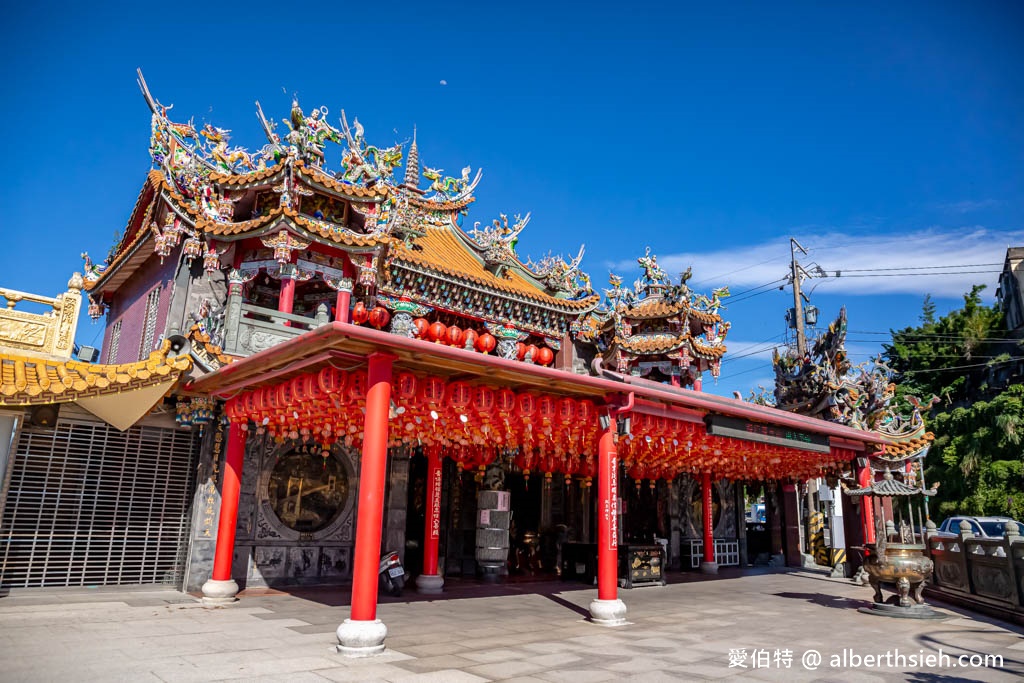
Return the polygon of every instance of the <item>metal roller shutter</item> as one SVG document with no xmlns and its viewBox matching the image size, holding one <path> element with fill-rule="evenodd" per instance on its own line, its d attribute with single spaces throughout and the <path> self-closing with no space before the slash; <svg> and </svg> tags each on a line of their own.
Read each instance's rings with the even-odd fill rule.
<svg viewBox="0 0 1024 683">
<path fill-rule="evenodd" d="M 19 436 L 10 467 L 10 477 L 0 530 L 0 587 L 82 586 L 124 584 L 152 584 L 181 585 L 187 544 L 187 534 L 198 447 L 194 433 L 162 427 L 135 426 L 123 433 L 103 423 L 61 419 L 53 429 L 25 426 Z"/>
</svg>

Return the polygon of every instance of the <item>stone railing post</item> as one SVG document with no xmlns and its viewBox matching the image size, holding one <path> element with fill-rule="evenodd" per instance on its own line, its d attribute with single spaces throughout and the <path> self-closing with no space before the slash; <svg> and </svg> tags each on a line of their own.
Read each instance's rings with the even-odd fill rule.
<svg viewBox="0 0 1024 683">
<path fill-rule="evenodd" d="M 314 323 L 313 327 L 319 327 L 328 324 L 329 318 L 328 308 L 326 304 L 321 303 L 317 308 L 314 320 Z"/>
<path fill-rule="evenodd" d="M 244 282 L 240 272 L 236 269 L 232 269 L 228 275 L 228 295 L 225 309 L 224 332 L 224 352 L 232 354 L 236 353 L 238 330 L 241 318 L 242 294 L 242 286 Z"/>
<path fill-rule="evenodd" d="M 1024 539 L 1020 534 L 1020 528 L 1015 521 L 1005 523 L 1003 544 L 1007 561 L 1009 574 L 1015 589 L 1015 605 L 1019 607 L 1024 606 L 1024 564 L 1015 552 L 1015 546 L 1019 547 L 1024 546 Z"/>
<path fill-rule="evenodd" d="M 959 538 L 965 576 L 965 581 L 971 594 L 976 594 L 973 575 L 973 553 L 968 547 L 968 541 L 972 540 L 975 536 L 971 529 L 970 523 L 963 519 L 959 525 Z"/>
</svg>

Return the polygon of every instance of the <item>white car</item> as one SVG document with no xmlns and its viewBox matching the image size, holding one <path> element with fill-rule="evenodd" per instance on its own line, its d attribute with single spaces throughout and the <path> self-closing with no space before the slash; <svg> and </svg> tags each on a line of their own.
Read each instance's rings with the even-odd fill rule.
<svg viewBox="0 0 1024 683">
<path fill-rule="evenodd" d="M 966 521 L 975 537 L 984 538 L 1001 538 L 1005 535 L 1005 524 L 1012 521 L 1017 524 L 1020 531 L 1024 532 L 1024 526 L 1008 517 L 1001 517 L 957 516 L 948 518 L 938 527 L 938 532 L 943 535 L 954 536 L 960 534 L 960 525 L 962 521 Z"/>
</svg>

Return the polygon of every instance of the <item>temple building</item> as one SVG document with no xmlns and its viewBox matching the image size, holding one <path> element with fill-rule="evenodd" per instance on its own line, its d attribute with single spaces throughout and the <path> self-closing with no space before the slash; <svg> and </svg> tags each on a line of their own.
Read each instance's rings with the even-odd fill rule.
<svg viewBox="0 0 1024 683">
<path fill-rule="evenodd" d="M 596 575 L 600 591 L 591 612 L 599 623 L 622 623 L 626 608 L 617 597 L 618 553 L 642 559 L 645 572 L 629 574 L 626 581 L 664 580 L 663 570 L 745 563 L 744 482 L 767 481 L 790 493 L 797 481 L 844 471 L 867 444 L 888 442 L 878 434 L 702 392 L 704 377 L 717 377 L 730 324 L 719 315 L 727 287 L 701 295 L 665 273 L 649 250 L 637 261 L 644 274 L 630 289 L 616 275 L 602 297 L 581 268 L 584 252 L 534 261 L 521 255 L 530 213 L 465 225 L 482 173 L 467 166 L 455 177 L 420 164 L 417 141 L 380 148 L 370 143 L 361 124 L 341 110 L 336 128 L 324 107 L 305 111 L 296 101 L 280 126 L 256 109 L 268 143 L 257 153 L 231 146 L 227 129 L 172 121 L 139 77 L 151 113 L 150 168 L 122 236 L 103 265 L 86 259 L 84 284 L 92 316 L 106 319 L 102 357 L 93 374 L 116 378 L 141 362 L 174 381 L 132 432 L 156 421 L 188 443 L 170 458 L 188 471 L 166 477 L 188 517 L 177 529 L 176 557 L 149 560 L 153 578 L 202 594 L 211 603 L 231 601 L 242 587 L 351 583 L 353 617 L 339 628 L 340 649 L 354 655 L 382 647 L 384 635 L 376 618 L 377 567 L 382 549 L 398 551 L 422 591 L 441 591 L 446 576 L 498 578 L 509 572 Z M 18 496 L 28 485 L 37 429 L 61 430 L 71 417 L 63 412 L 54 425 L 24 428 L 16 437 L 1 523 L 18 518 Z M 91 581 L 41 567 L 11 575 L 5 564 L 4 586 L 85 585 Z M 114 439 L 95 451 L 127 460 L 135 446 Z M 155 492 L 132 518 L 156 524 Z M 122 489 L 146 474 L 140 466 L 123 477 Z M 71 514 L 89 504 L 68 498 L 60 503 Z M 99 583 L 147 583 L 129 574 Z M 63 556 L 69 567 L 81 551 L 75 546 Z M 780 514 L 780 549 L 783 527 L 797 522 Z M 6 364 L 0 396 L 10 387 Z"/>
</svg>

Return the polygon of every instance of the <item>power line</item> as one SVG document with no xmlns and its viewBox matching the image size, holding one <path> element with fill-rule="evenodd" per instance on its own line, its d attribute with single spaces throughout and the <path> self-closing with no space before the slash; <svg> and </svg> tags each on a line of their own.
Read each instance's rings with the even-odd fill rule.
<svg viewBox="0 0 1024 683">
<path fill-rule="evenodd" d="M 949 368 L 932 368 L 917 370 L 908 370 L 897 373 L 901 375 L 912 374 L 921 374 L 933 372 L 946 372 L 977 367 L 992 367 L 1013 362 L 1020 362 L 1022 358 L 1012 358 L 1003 361 L 963 365 Z"/>
<path fill-rule="evenodd" d="M 949 269 L 962 268 L 969 268 L 995 266 L 1002 266 L 1002 263 L 983 263 L 981 264 L 959 264 L 928 266 L 910 266 L 904 267 L 882 268 L 854 269 L 840 268 L 834 269 L 839 272 L 873 272 L 892 271 L 915 270 L 933 270 L 949 268 Z"/>
<path fill-rule="evenodd" d="M 847 275 L 845 274 L 837 276 L 833 279 L 876 277 L 900 277 L 923 276 L 949 275 L 970 274 L 982 274 L 999 273 L 1003 271 L 999 270 L 984 270 L 982 271 L 944 271 L 921 273 L 923 272 L 885 273 L 872 273 Z"/>
</svg>

